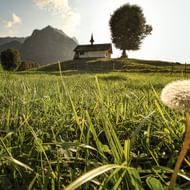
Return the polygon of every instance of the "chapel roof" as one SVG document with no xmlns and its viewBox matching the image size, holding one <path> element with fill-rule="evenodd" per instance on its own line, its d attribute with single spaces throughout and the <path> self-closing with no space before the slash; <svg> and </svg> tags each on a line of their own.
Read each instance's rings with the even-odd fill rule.
<svg viewBox="0 0 190 190">
<path fill-rule="evenodd" d="M 112 52 L 112 45 L 110 43 L 106 43 L 104 44 L 100 44 L 86 45 L 78 45 L 74 50 L 75 52 L 88 51 L 102 51 L 109 50 L 111 54 Z"/>
</svg>

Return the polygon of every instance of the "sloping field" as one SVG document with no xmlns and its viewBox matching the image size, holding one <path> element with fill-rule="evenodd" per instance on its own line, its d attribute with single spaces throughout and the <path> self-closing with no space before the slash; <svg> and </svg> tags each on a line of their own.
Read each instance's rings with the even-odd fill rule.
<svg viewBox="0 0 190 190">
<path fill-rule="evenodd" d="M 171 62 L 158 61 L 150 60 L 127 59 L 82 59 L 80 60 L 75 60 L 64 62 L 61 63 L 61 70 L 70 70 L 93 71 L 129 71 L 148 72 L 190 72 L 190 65 Z M 57 63 L 47 65 L 43 66 L 38 69 L 40 71 L 59 71 L 59 67 Z"/>
</svg>

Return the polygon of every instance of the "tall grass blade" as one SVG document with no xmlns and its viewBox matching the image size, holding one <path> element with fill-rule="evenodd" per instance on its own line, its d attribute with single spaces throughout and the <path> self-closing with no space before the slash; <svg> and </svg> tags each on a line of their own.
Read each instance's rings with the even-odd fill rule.
<svg viewBox="0 0 190 190">
<path fill-rule="evenodd" d="M 119 165 L 113 164 L 109 164 L 107 165 L 101 166 L 88 172 L 80 177 L 64 189 L 65 190 L 74 190 L 79 187 L 85 183 L 98 176 L 110 170 L 117 168 L 126 168 L 126 167 Z"/>
<path fill-rule="evenodd" d="M 147 120 L 151 118 L 151 116 L 156 112 L 154 111 L 152 112 L 146 116 L 144 118 L 140 123 L 138 127 L 136 128 L 131 137 L 131 145 L 132 147 L 134 143 L 136 138 L 144 125 L 144 124 Z"/>
<path fill-rule="evenodd" d="M 26 169 L 26 170 L 33 171 L 33 169 L 27 165 L 12 157 L 6 157 L 7 159 L 8 160 L 13 163 Z"/>
<path fill-rule="evenodd" d="M 135 168 L 130 168 L 126 171 L 128 172 L 129 183 L 130 183 L 133 190 L 144 190 L 143 185 L 142 187 L 142 183 L 138 172 Z"/>
<path fill-rule="evenodd" d="M 128 139 L 129 140 L 125 140 L 124 145 L 124 151 L 125 161 L 127 164 L 127 166 L 129 166 L 130 160 L 130 140 Z"/>
</svg>

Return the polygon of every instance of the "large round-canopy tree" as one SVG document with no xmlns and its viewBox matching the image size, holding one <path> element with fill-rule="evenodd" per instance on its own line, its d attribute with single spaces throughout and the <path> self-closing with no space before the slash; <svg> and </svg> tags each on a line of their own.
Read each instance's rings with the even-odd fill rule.
<svg viewBox="0 0 190 190">
<path fill-rule="evenodd" d="M 109 23 L 111 31 L 112 41 L 115 45 L 115 46 L 121 50 L 122 50 L 122 57 L 127 57 L 126 52 L 126 50 L 138 50 L 142 41 L 147 35 L 151 34 L 152 28 L 152 26 L 147 24 L 142 10 L 140 6 L 134 5 L 126 4 L 115 10 L 115 11 L 111 17 Z"/>
</svg>

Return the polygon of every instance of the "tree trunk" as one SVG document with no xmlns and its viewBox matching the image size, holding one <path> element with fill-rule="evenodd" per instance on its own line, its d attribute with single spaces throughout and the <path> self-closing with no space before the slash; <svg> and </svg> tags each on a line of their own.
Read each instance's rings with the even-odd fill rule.
<svg viewBox="0 0 190 190">
<path fill-rule="evenodd" d="M 121 58 L 128 58 L 127 53 L 126 55 L 126 50 L 124 49 L 123 48 Z"/>
</svg>

